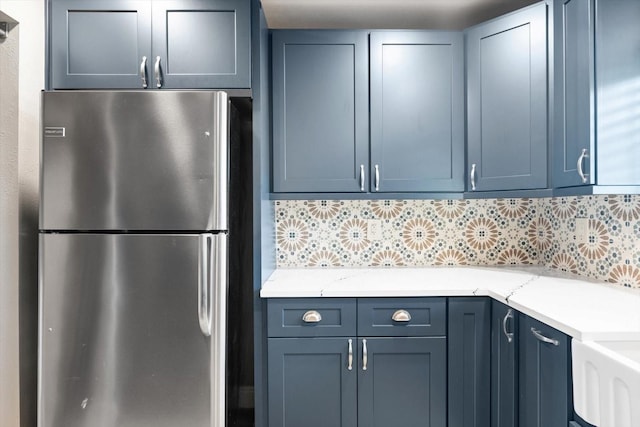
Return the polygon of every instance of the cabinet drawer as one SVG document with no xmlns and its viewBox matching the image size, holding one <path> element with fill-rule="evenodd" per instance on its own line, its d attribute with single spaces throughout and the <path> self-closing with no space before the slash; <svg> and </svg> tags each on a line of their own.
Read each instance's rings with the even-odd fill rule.
<svg viewBox="0 0 640 427">
<path fill-rule="evenodd" d="M 355 336 L 356 332 L 356 300 L 351 298 L 323 298 L 297 299 L 268 299 L 268 337 L 274 337 Z"/>
<path fill-rule="evenodd" d="M 367 298 L 358 300 L 358 336 L 437 336 L 446 334 L 446 298 L 405 298 L 383 299 Z"/>
</svg>

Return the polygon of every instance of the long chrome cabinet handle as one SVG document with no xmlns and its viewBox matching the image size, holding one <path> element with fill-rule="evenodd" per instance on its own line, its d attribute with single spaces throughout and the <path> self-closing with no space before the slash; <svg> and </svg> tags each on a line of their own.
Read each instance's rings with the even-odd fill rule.
<svg viewBox="0 0 640 427">
<path fill-rule="evenodd" d="M 555 339 L 549 338 L 541 334 L 541 331 L 537 330 L 536 329 L 532 327 L 531 330 L 532 333 L 539 341 L 557 346 L 559 345 L 559 341 Z"/>
<path fill-rule="evenodd" d="M 364 166 L 362 163 L 360 166 L 360 191 L 363 192 L 365 191 L 365 171 Z"/>
<path fill-rule="evenodd" d="M 365 371 L 367 370 L 368 359 L 367 340 L 365 339 L 362 340 L 363 346 L 363 350 L 362 357 L 363 365 L 362 370 Z"/>
<path fill-rule="evenodd" d="M 348 339 L 348 364 L 347 368 L 350 372 L 353 368 L 353 341 L 352 339 Z"/>
<path fill-rule="evenodd" d="M 582 149 L 581 153 L 577 161 L 577 171 L 581 179 L 582 183 L 587 183 L 589 178 L 589 174 L 584 173 L 583 165 L 585 159 L 589 158 L 589 155 L 587 149 Z"/>
<path fill-rule="evenodd" d="M 204 234 L 200 236 L 199 266 L 198 287 L 198 318 L 201 331 L 206 337 L 211 336 L 212 329 L 211 312 L 211 297 L 210 292 L 212 279 L 211 256 L 212 234 Z"/>
<path fill-rule="evenodd" d="M 470 176 L 471 190 L 474 191 L 476 190 L 476 165 L 474 162 L 471 167 Z"/>
<path fill-rule="evenodd" d="M 145 90 L 148 86 L 147 81 L 147 57 L 143 56 L 141 61 L 140 68 L 140 75 L 142 82 L 142 86 Z"/>
<path fill-rule="evenodd" d="M 379 166 L 377 163 L 374 167 L 375 171 L 375 190 L 376 192 L 379 191 L 380 175 Z"/>
<path fill-rule="evenodd" d="M 162 87 L 161 66 L 161 57 L 157 55 L 156 60 L 154 66 L 154 76 L 156 81 L 156 85 L 157 89 Z"/>
<path fill-rule="evenodd" d="M 503 321 L 503 332 L 507 339 L 508 343 L 510 343 L 513 341 L 514 333 L 509 333 L 507 330 L 507 323 L 509 319 L 513 319 L 514 318 L 514 314 L 513 309 L 509 309 L 506 315 L 504 316 Z"/>
</svg>

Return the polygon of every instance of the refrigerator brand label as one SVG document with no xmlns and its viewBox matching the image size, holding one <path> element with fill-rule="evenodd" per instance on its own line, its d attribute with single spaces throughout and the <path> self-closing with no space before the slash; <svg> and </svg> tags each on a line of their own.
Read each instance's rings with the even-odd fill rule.
<svg viewBox="0 0 640 427">
<path fill-rule="evenodd" d="M 44 132 L 44 136 L 47 137 L 65 137 L 65 128 L 63 127 L 45 127 Z"/>
</svg>

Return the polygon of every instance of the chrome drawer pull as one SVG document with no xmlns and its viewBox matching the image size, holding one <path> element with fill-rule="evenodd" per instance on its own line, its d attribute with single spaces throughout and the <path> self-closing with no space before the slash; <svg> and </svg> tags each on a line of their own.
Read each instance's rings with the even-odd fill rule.
<svg viewBox="0 0 640 427">
<path fill-rule="evenodd" d="M 587 183 L 589 178 L 589 175 L 585 173 L 583 169 L 584 159 L 589 158 L 589 155 L 587 149 L 582 149 L 581 153 L 577 161 L 577 171 L 581 179 L 582 183 Z"/>
<path fill-rule="evenodd" d="M 407 322 L 411 321 L 411 316 L 409 312 L 403 309 L 402 309 L 395 311 L 391 317 L 393 321 L 398 322 Z"/>
<path fill-rule="evenodd" d="M 365 174 L 364 165 L 361 164 L 360 167 L 360 191 L 363 192 L 365 191 Z"/>
<path fill-rule="evenodd" d="M 555 346 L 559 346 L 559 342 L 558 340 L 549 338 L 542 335 L 540 331 L 532 327 L 531 330 L 532 334 L 540 341 L 545 343 L 552 344 Z"/>
<path fill-rule="evenodd" d="M 322 319 L 322 317 L 320 313 L 314 310 L 310 310 L 310 311 L 305 312 L 303 316 L 302 315 L 302 320 L 306 323 L 319 323 Z"/>
<path fill-rule="evenodd" d="M 140 68 L 140 75 L 142 82 L 142 86 L 145 90 L 148 86 L 147 81 L 146 70 L 147 72 L 147 57 L 143 56 L 141 61 Z"/>
<path fill-rule="evenodd" d="M 363 346 L 363 354 L 362 358 L 363 362 L 363 366 L 362 370 L 365 371 L 367 370 L 368 359 L 367 340 L 365 339 L 362 340 Z"/>
<path fill-rule="evenodd" d="M 353 341 L 354 340 L 350 339 L 348 341 L 348 366 L 347 368 L 350 372 L 353 368 Z"/>
<path fill-rule="evenodd" d="M 514 314 L 513 309 L 509 309 L 503 320 L 503 331 L 505 336 L 506 336 L 508 343 L 511 343 L 513 340 L 514 333 L 511 333 L 507 332 L 507 325 L 508 319 L 512 319 L 514 318 Z"/>
<path fill-rule="evenodd" d="M 379 191 L 380 177 L 379 165 L 376 164 L 374 167 L 375 171 L 375 191 L 377 192 Z"/>
<path fill-rule="evenodd" d="M 471 168 L 470 175 L 471 190 L 474 191 L 476 190 L 476 164 L 474 163 Z"/>
</svg>

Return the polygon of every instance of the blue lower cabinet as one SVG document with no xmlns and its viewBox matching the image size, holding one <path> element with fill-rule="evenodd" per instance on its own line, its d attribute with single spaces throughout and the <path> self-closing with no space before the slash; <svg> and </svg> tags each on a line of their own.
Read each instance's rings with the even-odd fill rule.
<svg viewBox="0 0 640 427">
<path fill-rule="evenodd" d="M 490 363 L 491 353 L 490 326 L 491 300 L 487 298 L 473 297 L 469 298 L 449 298 L 448 327 L 448 359 L 449 365 L 448 388 L 448 427 L 490 427 L 490 412 L 491 396 L 490 389 L 491 367 Z"/>
<path fill-rule="evenodd" d="M 269 338 L 268 343 L 268 381 L 269 427 L 353 427 L 357 425 L 357 370 L 355 357 L 349 370 L 349 342 L 347 338 Z M 352 347 L 355 351 L 355 338 Z"/>
<path fill-rule="evenodd" d="M 572 409 L 572 394 L 570 378 L 571 368 L 570 364 L 569 337 L 553 328 L 527 316 L 521 315 L 519 327 L 520 350 L 519 361 L 520 366 L 519 407 L 519 427 L 566 427 L 573 418 Z"/>
<path fill-rule="evenodd" d="M 407 337 L 403 338 L 358 338 L 359 367 L 358 372 L 358 426 L 365 427 L 411 426 L 416 427 L 446 427 L 446 337 Z"/>
<path fill-rule="evenodd" d="M 491 329 L 491 427 L 518 427 L 518 355 L 518 343 L 519 339 L 518 330 L 518 314 L 511 308 L 494 300 L 492 304 Z"/>
</svg>

